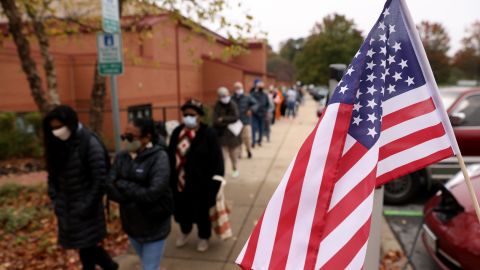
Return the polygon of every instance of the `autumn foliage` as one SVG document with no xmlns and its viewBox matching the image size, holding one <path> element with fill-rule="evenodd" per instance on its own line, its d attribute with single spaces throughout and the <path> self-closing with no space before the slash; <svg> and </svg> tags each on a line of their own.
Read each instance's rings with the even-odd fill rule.
<svg viewBox="0 0 480 270">
<path fill-rule="evenodd" d="M 62 269 L 81 269 L 78 255 L 76 251 L 63 249 L 57 245 L 57 226 L 50 200 L 46 194 L 45 185 L 32 187 L 8 184 L 0 188 L 0 270 L 15 270 L 25 269 L 38 270 L 43 269 L 47 270 Z M 111 210 L 108 219 L 108 235 L 102 244 L 113 257 L 126 252 L 128 245 L 128 238 L 122 231 L 117 207 L 111 203 Z"/>
</svg>

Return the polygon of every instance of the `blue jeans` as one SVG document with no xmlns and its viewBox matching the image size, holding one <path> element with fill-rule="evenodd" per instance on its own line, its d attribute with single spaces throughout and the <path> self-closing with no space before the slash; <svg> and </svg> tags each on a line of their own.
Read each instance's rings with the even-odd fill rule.
<svg viewBox="0 0 480 270">
<path fill-rule="evenodd" d="M 261 144 L 262 139 L 263 135 L 264 119 L 264 117 L 260 116 L 254 114 L 252 117 L 252 146 L 255 146 L 255 144 Z M 258 132 L 258 138 L 256 135 Z"/>
<path fill-rule="evenodd" d="M 161 259 L 163 255 L 165 243 L 165 240 L 162 240 L 154 242 L 144 243 L 140 243 L 133 238 L 129 237 L 130 242 L 133 247 L 140 258 L 142 263 L 142 270 L 160 270 L 160 265 Z"/>
</svg>

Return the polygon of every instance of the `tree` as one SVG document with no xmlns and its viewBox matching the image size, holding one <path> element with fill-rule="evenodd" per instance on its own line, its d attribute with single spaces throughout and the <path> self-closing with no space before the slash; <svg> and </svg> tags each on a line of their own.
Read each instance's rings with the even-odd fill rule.
<svg viewBox="0 0 480 270">
<path fill-rule="evenodd" d="M 335 63 L 349 63 L 356 52 L 363 42 L 363 38 L 360 31 L 356 27 L 354 21 L 348 19 L 342 15 L 334 14 L 324 17 L 321 23 L 317 23 L 313 29 L 311 34 L 306 40 L 302 50 L 296 55 L 294 62 L 298 73 L 298 79 L 307 84 L 327 84 L 329 77 L 329 65 Z"/>
<path fill-rule="evenodd" d="M 294 60 L 297 54 L 303 49 L 305 42 L 305 38 L 300 38 L 296 39 L 289 39 L 281 44 L 280 47 L 280 53 L 279 51 L 280 56 L 292 63 L 293 63 Z"/>
<path fill-rule="evenodd" d="M 480 79 L 480 21 L 475 21 L 467 30 L 467 36 L 462 40 L 463 48 L 458 51 L 455 55 L 453 59 L 453 66 L 460 70 L 464 79 L 473 79 L 479 81 Z"/>
<path fill-rule="evenodd" d="M 417 27 L 418 30 L 429 61 L 436 80 L 440 84 L 449 82 L 450 76 L 450 69 L 451 71 L 450 59 L 447 54 L 450 48 L 450 38 L 446 30 L 442 24 L 438 23 L 430 22 L 426 21 L 422 21 Z"/>
<path fill-rule="evenodd" d="M 80 0 L 57 1 L 53 0 L 0 0 L 1 7 L 0 14 L 4 14 L 8 20 L 9 32 L 16 46 L 22 69 L 26 75 L 31 93 L 40 112 L 44 114 L 61 102 L 58 95 L 57 82 L 53 56 L 49 50 L 49 40 L 52 36 L 76 34 L 80 28 L 95 32 L 101 31 L 101 25 L 99 17 L 99 1 Z M 235 23 L 228 20 L 222 13 L 232 7 L 223 0 L 119 0 L 120 16 L 126 4 L 136 17 L 128 28 L 132 31 L 141 32 L 135 25 L 143 16 L 150 14 L 169 13 L 172 20 L 186 24 L 195 32 L 211 37 L 206 30 L 199 25 L 206 22 L 216 24 L 219 30 L 224 30 L 231 41 L 233 41 L 232 45 L 225 49 L 225 55 L 231 56 L 243 52 L 244 33 L 250 33 L 252 28 L 251 24 L 252 18 L 248 13 L 244 16 L 245 21 Z M 103 125 L 103 114 L 106 93 L 105 78 L 101 77 L 95 67 L 94 72 L 94 81 L 91 93 L 90 116 L 90 128 L 98 133 Z M 31 53 L 31 45 L 32 35 L 39 46 L 43 62 L 43 70 L 46 76 L 46 91 L 40 76 L 36 62 Z"/>
<path fill-rule="evenodd" d="M 292 63 L 275 53 L 273 53 L 268 56 L 267 67 L 268 74 L 269 73 L 273 73 L 278 80 L 288 82 L 293 82 L 295 79 L 295 69 Z"/>
</svg>

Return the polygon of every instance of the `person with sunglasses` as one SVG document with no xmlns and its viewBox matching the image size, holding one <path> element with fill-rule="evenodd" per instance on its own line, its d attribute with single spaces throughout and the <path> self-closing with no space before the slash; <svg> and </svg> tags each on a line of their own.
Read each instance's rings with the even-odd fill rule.
<svg viewBox="0 0 480 270">
<path fill-rule="evenodd" d="M 181 108 L 183 115 L 183 123 L 173 131 L 168 151 L 171 163 L 172 176 L 171 180 L 174 197 L 174 219 L 180 226 L 182 234 L 176 241 L 176 247 L 182 247 L 187 244 L 188 238 L 193 228 L 193 224 L 197 225 L 199 240 L 196 251 L 203 252 L 208 251 L 212 228 L 208 210 L 215 205 L 217 194 L 223 182 L 224 166 L 222 151 L 214 129 L 202 123 L 200 119 L 204 114 L 203 105 L 198 101 L 193 99 L 186 102 Z"/>
<path fill-rule="evenodd" d="M 123 229 L 129 237 L 132 246 L 140 258 L 144 270 L 158 270 L 164 250 L 165 241 L 171 230 L 171 215 L 173 211 L 173 199 L 170 184 L 170 166 L 166 149 L 158 144 L 158 137 L 155 130 L 155 122 L 149 119 L 136 119 L 128 124 L 124 133 L 121 137 L 124 143 L 125 150 L 117 154 L 112 168 L 107 186 L 108 194 L 110 199 L 119 203 L 122 225 Z"/>
</svg>

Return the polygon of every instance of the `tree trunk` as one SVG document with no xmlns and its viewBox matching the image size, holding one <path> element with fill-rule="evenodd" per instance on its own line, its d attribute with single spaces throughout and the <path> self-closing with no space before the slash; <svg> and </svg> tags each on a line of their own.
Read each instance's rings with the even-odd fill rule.
<svg viewBox="0 0 480 270">
<path fill-rule="evenodd" d="M 97 67 L 98 63 L 96 61 L 94 71 L 94 81 L 91 94 L 91 102 L 89 116 L 90 129 L 96 133 L 100 135 L 102 130 L 103 124 L 103 113 L 105 105 L 106 87 L 105 78 L 100 75 Z"/>
<path fill-rule="evenodd" d="M 15 3 L 15 0 L 0 0 L 4 12 L 8 19 L 9 31 L 11 34 L 16 45 L 18 54 L 21 62 L 22 69 L 26 75 L 30 88 L 31 93 L 40 112 L 44 114 L 48 112 L 51 106 L 46 98 L 42 86 L 42 82 L 37 69 L 36 64 L 31 55 L 30 45 L 28 40 L 22 30 L 22 24 L 21 15 Z"/>
<path fill-rule="evenodd" d="M 49 51 L 49 42 L 47 34 L 43 22 L 39 19 L 33 6 L 26 3 L 26 7 L 27 13 L 33 24 L 34 30 L 35 35 L 39 43 L 40 48 L 40 52 L 43 59 L 43 65 L 46 76 L 49 98 L 51 105 L 60 105 L 60 99 L 58 94 L 57 83 L 57 79 L 55 67 L 53 58 Z"/>
<path fill-rule="evenodd" d="M 24 4 L 26 8 L 28 16 L 32 20 L 34 32 L 40 46 L 40 53 L 43 59 L 43 69 L 45 70 L 45 74 L 47 78 L 47 83 L 48 93 L 50 100 L 50 104 L 54 106 L 60 105 L 60 97 L 58 96 L 57 81 L 57 75 L 52 55 L 50 53 L 49 49 L 50 45 L 48 41 L 48 36 L 45 30 L 45 26 L 42 21 L 38 18 L 37 13 L 34 7 L 27 3 Z"/>
</svg>

